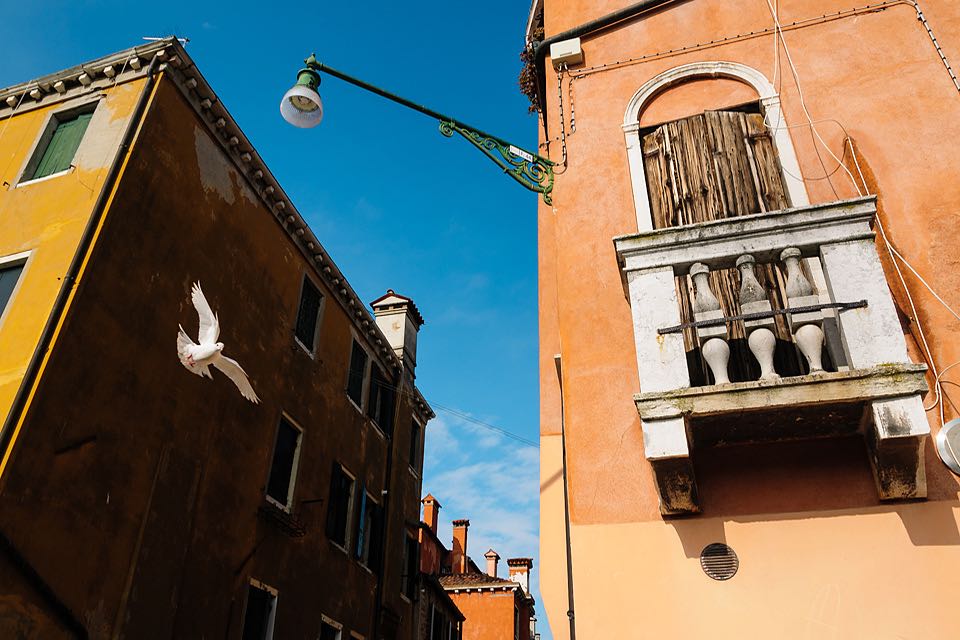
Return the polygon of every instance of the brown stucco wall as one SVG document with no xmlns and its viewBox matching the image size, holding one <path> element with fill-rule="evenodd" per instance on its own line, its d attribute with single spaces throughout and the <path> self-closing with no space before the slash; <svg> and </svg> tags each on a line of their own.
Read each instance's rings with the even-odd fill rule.
<svg viewBox="0 0 960 640">
<path fill-rule="evenodd" d="M 586 67 L 648 56 L 645 61 L 616 67 L 575 80 L 576 133 L 566 132 L 570 166 L 557 179 L 553 206 L 540 205 L 541 528 L 542 592 L 554 637 L 566 638 L 566 585 L 560 469 L 560 387 L 553 356 L 562 352 L 564 415 L 568 452 L 578 634 L 590 637 L 634 637 L 630 621 L 643 620 L 649 633 L 680 637 L 952 637 L 947 594 L 958 580 L 940 567 L 960 565 L 957 482 L 927 446 L 928 501 L 914 504 L 880 504 L 860 442 L 811 443 L 709 453 L 696 459 L 703 515 L 668 522 L 661 518 L 632 395 L 644 387 L 638 377 L 630 311 L 610 238 L 637 230 L 622 124 L 628 101 L 643 84 L 663 71 L 694 61 L 734 61 L 773 77 L 773 38 L 753 35 L 720 44 L 723 38 L 767 29 L 773 24 L 766 2 L 732 3 L 721 0 L 689 0 L 583 39 Z M 958 154 L 952 141 L 960 134 L 960 97 L 908 2 L 833 20 L 821 16 L 858 5 L 815 0 L 782 0 L 779 4 L 783 24 L 814 17 L 811 25 L 785 33 L 813 119 L 839 121 L 855 141 L 876 187 L 887 232 L 910 261 L 955 308 L 956 220 Z M 653 122 L 741 102 L 745 91 L 728 81 L 668 90 L 646 112 Z M 910 286 L 936 362 L 942 367 L 960 359 L 956 320 L 913 279 Z M 620 0 L 565 2 L 545 0 L 547 37 L 630 4 Z M 728 583 L 715 583 L 702 574 L 695 558 L 706 543 L 727 540 L 752 568 Z M 927 0 L 921 4 L 947 55 L 957 64 L 960 53 L 960 7 L 955 2 Z M 855 195 L 841 169 L 839 179 L 806 181 L 811 202 L 824 202 Z M 805 177 L 823 175 L 808 129 L 794 128 L 790 134 Z M 547 62 L 547 94 L 551 158 L 560 158 L 556 75 Z M 807 122 L 787 66 L 780 91 L 785 119 L 792 126 Z M 817 125 L 826 142 L 839 156 L 844 132 L 833 122 Z M 940 420 L 931 411 L 931 426 L 935 434 Z M 910 308 L 896 286 L 900 308 Z M 911 598 L 889 597 L 904 588 Z M 697 616 L 689 615 L 690 602 L 696 602 Z"/>
<path fill-rule="evenodd" d="M 247 585 L 251 577 L 279 590 L 275 637 L 315 637 L 322 613 L 369 638 L 376 580 L 370 572 L 327 540 L 324 530 L 332 464 L 340 461 L 376 497 L 385 486 L 386 440 L 344 394 L 354 324 L 319 278 L 314 278 L 325 298 L 316 353 L 312 357 L 294 343 L 293 332 L 302 279 L 310 269 L 304 256 L 236 170 L 172 82 L 163 77 L 106 219 L 105 225 L 27 417 L 0 495 L 0 526 L 90 631 L 91 637 L 239 637 Z M 197 321 L 188 291 L 198 279 L 220 319 L 226 354 L 241 362 L 262 402 L 256 406 L 242 399 L 230 381 L 216 371 L 212 381 L 189 374 L 177 361 L 175 338 L 178 323 L 195 334 Z M 419 479 L 407 469 L 410 408 L 404 401 L 397 418 L 384 594 L 387 605 L 403 619 L 398 638 L 412 637 L 411 607 L 399 595 L 404 523 L 419 518 Z M 260 517 L 276 431 L 282 413 L 304 429 L 294 501 L 319 501 L 296 508 L 307 535 L 294 539 Z"/>
</svg>

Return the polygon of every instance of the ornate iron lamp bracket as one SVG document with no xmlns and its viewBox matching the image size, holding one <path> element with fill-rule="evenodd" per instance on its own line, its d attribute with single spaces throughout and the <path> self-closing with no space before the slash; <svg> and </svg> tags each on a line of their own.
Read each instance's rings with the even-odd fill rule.
<svg viewBox="0 0 960 640">
<path fill-rule="evenodd" d="M 323 72 L 341 79 L 349 83 L 436 119 L 439 123 L 440 132 L 447 137 L 451 137 L 455 131 L 481 151 L 516 181 L 527 189 L 542 194 L 544 203 L 551 205 L 555 174 L 553 168 L 556 163 L 537 154 L 531 153 L 500 138 L 486 133 L 462 122 L 349 75 L 318 61 L 313 54 L 305 60 L 306 69 L 315 72 Z"/>
<path fill-rule="evenodd" d="M 551 194 L 554 182 L 553 162 L 496 138 L 455 121 L 442 121 L 439 126 L 440 132 L 445 136 L 450 137 L 456 132 L 480 150 L 515 180 L 528 189 L 542 194 L 543 200 L 548 205 L 552 204 Z"/>
</svg>

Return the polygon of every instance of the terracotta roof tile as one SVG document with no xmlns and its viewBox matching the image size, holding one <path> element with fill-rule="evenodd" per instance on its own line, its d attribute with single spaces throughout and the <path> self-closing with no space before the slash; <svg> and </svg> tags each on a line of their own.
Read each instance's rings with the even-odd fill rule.
<svg viewBox="0 0 960 640">
<path fill-rule="evenodd" d="M 460 588 L 464 588 L 495 587 L 499 586 L 506 587 L 518 587 L 517 583 L 513 581 L 490 576 L 484 573 L 464 573 L 460 574 L 453 574 L 443 575 L 438 578 L 445 589 Z"/>
</svg>

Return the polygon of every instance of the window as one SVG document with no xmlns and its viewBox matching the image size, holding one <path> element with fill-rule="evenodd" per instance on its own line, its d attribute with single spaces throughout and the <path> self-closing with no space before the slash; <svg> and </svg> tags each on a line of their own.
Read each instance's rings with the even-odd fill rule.
<svg viewBox="0 0 960 640">
<path fill-rule="evenodd" d="M 270 473 L 267 489 L 267 497 L 282 507 L 288 509 L 292 506 L 293 491 L 299 455 L 301 436 L 301 431 L 286 418 L 282 416 L 277 432 Z"/>
<path fill-rule="evenodd" d="M 418 546 L 416 538 L 408 535 L 404 535 L 403 572 L 401 578 L 401 593 L 407 597 L 411 601 L 415 599 L 419 569 L 419 555 Z"/>
<path fill-rule="evenodd" d="M 318 640 L 341 640 L 342 625 L 322 614 L 322 618 Z"/>
<path fill-rule="evenodd" d="M 304 276 L 295 330 L 295 335 L 300 344 L 310 353 L 314 353 L 320 311 L 323 297 L 317 288 L 308 277 Z"/>
<path fill-rule="evenodd" d="M 450 626 L 447 617 L 433 605 L 431 605 L 431 620 L 429 640 L 449 640 L 450 636 Z"/>
<path fill-rule="evenodd" d="M 347 388 L 348 396 L 351 398 L 358 408 L 362 408 L 363 390 L 366 373 L 368 358 L 367 353 L 359 343 L 354 340 L 352 346 Z"/>
<path fill-rule="evenodd" d="M 243 640 L 271 640 L 273 635 L 277 598 L 277 591 L 256 581 L 252 581 L 248 588 L 247 602 L 245 611 L 242 636 Z"/>
<path fill-rule="evenodd" d="M 347 544 L 355 481 L 338 463 L 334 463 L 332 474 L 330 495 L 328 507 L 327 528 L 327 535 L 330 540 L 346 550 Z"/>
<path fill-rule="evenodd" d="M 21 182 L 43 178 L 69 169 L 73 162 L 75 155 L 93 114 L 94 105 L 62 114 L 57 114 L 52 117 L 45 132 L 41 137 L 35 152 L 21 178 Z"/>
<path fill-rule="evenodd" d="M 392 435 L 394 414 L 394 391 L 379 365 L 373 365 L 372 370 L 368 398 L 367 412 L 385 434 Z"/>
<path fill-rule="evenodd" d="M 0 263 L 0 316 L 1 318 L 17 284 L 24 267 L 25 259 L 21 260 L 12 260 L 4 264 Z"/>
<path fill-rule="evenodd" d="M 420 453 L 421 441 L 421 432 L 422 428 L 416 420 L 411 420 L 411 430 L 409 456 L 409 464 L 412 469 L 419 474 L 421 467 Z"/>
<path fill-rule="evenodd" d="M 514 640 L 519 640 L 520 636 L 520 614 L 519 607 L 515 604 L 514 619 Z"/>
<path fill-rule="evenodd" d="M 360 497 L 360 504 L 355 551 L 355 555 L 363 565 L 375 571 L 379 571 L 380 554 L 382 531 L 382 508 L 366 491 L 362 491 Z"/>
</svg>

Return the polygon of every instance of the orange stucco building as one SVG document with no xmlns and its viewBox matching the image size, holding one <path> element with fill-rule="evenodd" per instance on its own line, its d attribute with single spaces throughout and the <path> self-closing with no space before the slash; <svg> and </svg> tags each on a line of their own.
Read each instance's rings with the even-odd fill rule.
<svg viewBox="0 0 960 640">
<path fill-rule="evenodd" d="M 536 0 L 527 26 L 535 75 L 529 91 L 539 109 L 541 152 L 559 163 L 552 204 L 539 207 L 541 426 L 541 593 L 554 637 L 956 638 L 953 595 L 960 586 L 959 481 L 940 460 L 934 441 L 944 422 L 957 417 L 950 367 L 960 359 L 955 282 L 960 88 L 950 64 L 960 62 L 960 4 L 946 0 L 849 2 L 830 0 L 671 0 L 570 2 Z"/>
<path fill-rule="evenodd" d="M 423 499 L 423 518 L 420 531 L 420 565 L 422 589 L 420 598 L 421 636 L 424 640 L 536 640 L 535 601 L 530 592 L 530 577 L 534 562 L 529 558 L 512 558 L 507 560 L 509 577 L 499 577 L 499 553 L 491 549 L 485 553 L 486 571 L 482 571 L 468 554 L 468 534 L 470 521 L 465 519 L 454 520 L 451 548 L 447 549 L 437 536 L 438 519 L 440 504 L 431 493 Z M 428 589 L 434 579 L 441 588 L 443 594 L 435 594 Z"/>
</svg>

